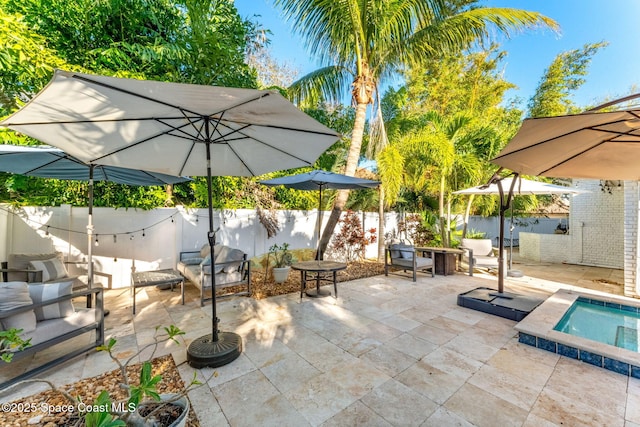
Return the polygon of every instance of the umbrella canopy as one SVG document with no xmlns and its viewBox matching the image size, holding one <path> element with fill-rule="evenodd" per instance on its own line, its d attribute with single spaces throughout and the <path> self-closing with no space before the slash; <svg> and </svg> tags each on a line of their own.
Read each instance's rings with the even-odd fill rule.
<svg viewBox="0 0 640 427">
<path fill-rule="evenodd" d="M 93 223 L 92 219 L 93 201 L 93 181 L 106 181 L 130 185 L 159 185 L 174 184 L 190 180 L 189 178 L 172 176 L 154 172 L 110 166 L 94 165 L 88 165 L 57 148 L 46 146 L 28 146 L 0 145 L 0 171 L 29 176 L 67 180 L 87 181 L 89 185 L 88 194 L 88 223 L 87 227 L 88 237 L 87 253 L 88 271 L 88 287 L 93 288 L 93 262 L 92 245 Z"/>
<path fill-rule="evenodd" d="M 526 119 L 515 136 L 492 162 L 521 174 L 574 178 L 623 180 L 640 180 L 640 109 L 632 109 L 612 112 L 591 112 L 575 115 Z"/>
<path fill-rule="evenodd" d="M 514 195 L 547 195 L 576 194 L 582 191 L 574 189 L 569 187 L 537 181 L 530 180 L 518 177 L 514 187 Z M 482 185 L 461 190 L 455 191 L 452 194 L 471 195 L 498 195 L 500 192 L 497 183 L 493 182 L 488 185 Z M 502 188 L 511 188 L 513 178 L 504 178 L 502 181 Z"/>
<path fill-rule="evenodd" d="M 212 175 L 220 176 L 251 176 L 273 171 L 312 165 L 319 156 L 338 139 L 339 134 L 308 116 L 276 92 L 117 78 L 68 72 L 57 70 L 48 86 L 21 109 L 4 120 L 0 124 L 57 147 L 84 162 L 135 168 L 178 176 L 205 176 L 211 158 Z"/>
<path fill-rule="evenodd" d="M 0 171 L 23 175 L 66 180 L 89 181 L 91 166 L 67 154 L 60 149 L 48 146 L 28 146 L 0 145 Z M 157 185 L 174 184 L 190 180 L 189 178 L 173 176 L 154 172 L 110 166 L 97 165 L 93 166 L 93 181 L 107 181 L 120 184 L 135 185 Z"/>
<path fill-rule="evenodd" d="M 496 173 L 487 184 L 453 192 L 453 194 L 470 195 L 498 195 L 500 199 L 499 248 L 498 281 L 499 292 L 502 293 L 504 286 L 504 268 L 503 261 L 505 212 L 510 207 L 513 196 L 518 195 L 539 195 L 562 194 L 576 194 L 582 192 L 573 188 L 525 179 L 516 174 L 514 178 L 508 177 L 501 177 Z M 509 263 L 511 267 L 512 255 L 512 238 L 510 241 Z M 513 209 L 512 211 L 512 223 L 513 221 Z M 512 227 L 509 232 L 512 233 Z"/>
<path fill-rule="evenodd" d="M 281 185 L 288 188 L 311 191 L 315 190 L 332 189 L 353 189 L 376 188 L 381 182 L 344 175 L 322 170 L 315 170 L 310 172 L 294 175 L 286 176 L 259 182 L 262 184 L 270 186 L 276 186 Z"/>
<path fill-rule="evenodd" d="M 288 188 L 311 191 L 318 190 L 319 194 L 318 220 L 317 229 L 317 239 L 319 239 L 322 218 L 320 216 L 322 201 L 322 193 L 323 189 L 333 189 L 337 190 L 342 189 L 356 189 L 377 188 L 381 182 L 349 176 L 321 170 L 315 170 L 310 172 L 262 181 L 259 183 L 269 186 L 277 186 L 281 185 Z M 317 254 L 318 259 L 322 259 L 321 254 Z"/>
<path fill-rule="evenodd" d="M 51 81 L 34 99 L 0 124 L 60 148 L 87 163 L 128 167 L 174 175 L 207 176 L 209 216 L 208 240 L 214 260 L 215 235 L 212 209 L 211 176 L 252 176 L 278 170 L 309 166 L 340 137 L 338 133 L 318 122 L 301 111 L 278 93 L 267 91 L 138 80 L 56 71 Z M 219 332 L 216 312 L 215 277 L 212 273 L 212 333 L 194 340 L 187 349 L 187 359 L 193 367 L 220 366 L 235 360 L 241 353 L 242 341 L 238 334 Z"/>
</svg>

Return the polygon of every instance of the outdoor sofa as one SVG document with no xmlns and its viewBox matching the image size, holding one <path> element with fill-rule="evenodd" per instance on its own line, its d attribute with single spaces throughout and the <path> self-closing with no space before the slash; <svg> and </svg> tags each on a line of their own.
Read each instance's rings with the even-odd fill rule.
<svg viewBox="0 0 640 427">
<path fill-rule="evenodd" d="M 33 377 L 53 367 L 85 353 L 92 351 L 97 347 L 104 344 L 103 288 L 99 286 L 77 291 L 72 291 L 72 281 L 44 284 L 14 281 L 0 283 L 0 330 L 8 330 L 14 328 L 21 330 L 20 337 L 25 340 L 30 340 L 30 345 L 21 350 L 11 346 L 7 342 L 0 340 L 0 352 L 14 354 L 11 362 L 0 361 L 0 390 L 22 380 Z M 53 346 L 57 346 L 51 357 L 47 358 L 36 357 L 28 366 L 26 371 L 13 363 Z M 95 301 L 91 308 L 76 308 L 71 301 L 75 298 L 85 299 L 90 298 Z M 70 339 L 86 334 L 88 338 L 70 343 Z"/>
<path fill-rule="evenodd" d="M 19 281 L 33 283 L 57 283 L 61 281 L 72 281 L 74 290 L 86 287 L 86 283 L 81 280 L 79 276 L 69 274 L 66 265 L 70 263 L 63 262 L 63 254 L 59 252 L 53 253 L 15 253 L 9 254 L 7 262 L 2 262 L 2 267 L 3 281 Z"/>
<path fill-rule="evenodd" d="M 251 288 L 250 260 L 247 259 L 247 254 L 238 249 L 222 245 L 215 245 L 214 250 L 215 259 L 214 264 L 215 284 L 216 290 L 231 287 L 240 287 L 241 291 L 222 294 L 216 297 L 241 296 L 251 296 Z M 198 251 L 186 251 L 180 252 L 177 268 L 180 273 L 200 290 L 200 301 L 201 305 L 213 298 L 204 296 L 211 291 L 211 266 L 210 247 L 207 243 Z"/>
</svg>

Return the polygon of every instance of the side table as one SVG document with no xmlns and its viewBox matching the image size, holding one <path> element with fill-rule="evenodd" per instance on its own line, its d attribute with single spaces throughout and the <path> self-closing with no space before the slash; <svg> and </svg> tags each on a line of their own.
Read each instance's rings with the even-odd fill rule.
<svg viewBox="0 0 640 427">
<path fill-rule="evenodd" d="M 320 286 L 321 281 L 332 282 L 334 286 L 335 299 L 337 296 L 337 272 L 347 268 L 347 264 L 331 261 L 318 260 L 314 261 L 306 261 L 293 264 L 290 268 L 301 272 L 301 290 L 300 295 L 301 299 L 306 287 L 308 281 L 316 281 L 316 290 L 306 290 L 306 295 L 310 297 L 325 297 L 331 295 L 331 291 L 321 290 Z"/>
</svg>

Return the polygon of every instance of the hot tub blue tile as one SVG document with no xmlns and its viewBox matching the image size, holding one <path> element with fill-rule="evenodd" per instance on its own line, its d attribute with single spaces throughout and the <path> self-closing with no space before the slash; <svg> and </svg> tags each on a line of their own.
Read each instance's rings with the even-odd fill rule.
<svg viewBox="0 0 640 427">
<path fill-rule="evenodd" d="M 604 357 L 604 368 L 615 372 L 624 375 L 629 376 L 630 365 L 626 363 L 617 360 Z"/>
<path fill-rule="evenodd" d="M 637 307 L 630 306 L 626 305 L 621 305 L 621 310 L 630 312 L 635 313 L 639 312 L 638 311 Z"/>
<path fill-rule="evenodd" d="M 525 344 L 536 347 L 536 338 L 535 336 L 520 332 L 519 335 L 519 342 Z"/>
<path fill-rule="evenodd" d="M 556 353 L 557 351 L 556 342 L 554 341 L 547 340 L 542 338 L 538 338 L 537 347 L 551 352 Z"/>
<path fill-rule="evenodd" d="M 573 347 L 558 343 L 557 348 L 557 353 L 563 356 L 568 357 L 574 359 L 578 359 L 579 355 L 579 353 L 578 349 Z"/>
<path fill-rule="evenodd" d="M 640 367 L 633 365 L 631 365 L 630 368 L 630 376 L 640 379 Z"/>
<path fill-rule="evenodd" d="M 621 304 L 617 303 L 609 302 L 605 302 L 605 307 L 613 308 L 615 309 L 619 309 L 621 308 Z"/>
<path fill-rule="evenodd" d="M 603 365 L 603 356 L 586 351 L 585 350 L 581 350 L 580 352 L 579 359 L 584 362 L 591 364 L 595 366 L 602 367 Z"/>
<path fill-rule="evenodd" d="M 601 300 L 591 299 L 590 298 L 589 303 L 595 305 L 604 306 L 605 304 L 605 302 Z"/>
</svg>

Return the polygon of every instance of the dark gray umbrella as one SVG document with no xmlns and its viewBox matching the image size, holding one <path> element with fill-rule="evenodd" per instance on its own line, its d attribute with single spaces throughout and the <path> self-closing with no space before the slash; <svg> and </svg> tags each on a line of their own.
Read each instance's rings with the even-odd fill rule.
<svg viewBox="0 0 640 427">
<path fill-rule="evenodd" d="M 96 165 L 88 165 L 57 148 L 46 146 L 28 146 L 0 145 L 0 171 L 29 176 L 67 180 L 87 181 L 89 185 L 88 192 L 88 223 L 87 227 L 88 243 L 87 251 L 88 271 L 88 287 L 92 288 L 93 282 L 92 241 L 93 227 L 92 215 L 93 211 L 93 181 L 107 181 L 120 184 L 135 185 L 159 185 L 174 184 L 190 180 L 190 178 L 179 177 L 158 173 L 112 166 Z"/>
<path fill-rule="evenodd" d="M 320 237 L 322 204 L 322 193 L 323 189 L 329 189 L 336 190 L 347 189 L 351 190 L 356 189 L 377 188 L 381 182 L 344 175 L 322 170 L 315 170 L 310 172 L 262 181 L 259 183 L 269 186 L 277 186 L 281 185 L 285 187 L 301 190 L 313 191 L 318 190 L 319 194 L 318 220 L 317 229 L 317 240 Z M 318 259 L 322 259 L 322 254 L 317 254 Z"/>
<path fill-rule="evenodd" d="M 206 176 L 208 185 L 209 227 L 208 238 L 213 260 L 215 240 L 211 187 L 211 176 L 252 176 L 274 171 L 309 166 L 340 137 L 338 133 L 311 118 L 278 93 L 269 91 L 128 79 L 68 72 L 58 70 L 49 84 L 24 107 L 4 120 L 0 124 L 62 149 L 86 163 L 120 166 L 177 175 Z M 187 359 L 193 367 L 220 366 L 235 360 L 241 353 L 242 343 L 240 336 L 231 332 L 219 333 L 216 311 L 215 277 L 212 273 L 212 333 L 193 340 L 187 351 Z"/>
</svg>

